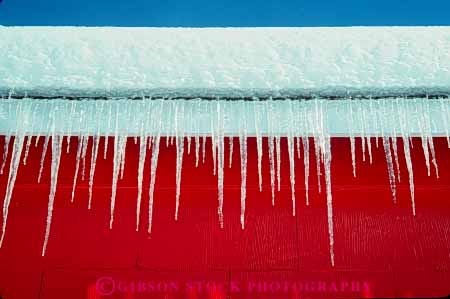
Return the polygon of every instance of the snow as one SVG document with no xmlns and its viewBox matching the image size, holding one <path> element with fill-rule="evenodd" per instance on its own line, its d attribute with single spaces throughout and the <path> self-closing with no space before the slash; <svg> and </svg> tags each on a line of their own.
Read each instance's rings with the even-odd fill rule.
<svg viewBox="0 0 450 299">
<path fill-rule="evenodd" d="M 448 93 L 450 89 L 450 27 L 368 27 L 320 28 L 147 28 L 79 27 L 0 27 L 0 94 L 6 96 L 12 89 L 15 94 L 73 96 L 184 96 L 248 96 L 305 94 L 310 95 L 387 94 L 422 93 Z"/>
</svg>

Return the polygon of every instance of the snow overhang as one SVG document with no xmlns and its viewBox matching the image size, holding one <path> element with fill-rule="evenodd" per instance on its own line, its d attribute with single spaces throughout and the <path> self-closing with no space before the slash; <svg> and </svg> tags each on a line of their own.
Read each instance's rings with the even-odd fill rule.
<svg viewBox="0 0 450 299">
<path fill-rule="evenodd" d="M 320 97 L 333 99 L 347 97 L 394 97 L 407 95 L 411 97 L 444 96 L 450 93 L 450 27 L 358 27 L 336 28 L 152 28 L 68 27 L 0 27 L 0 95 L 22 97 L 26 95 L 30 97 L 108 98 L 115 97 L 159 97 L 248 99 L 273 97 L 306 99 Z"/>
</svg>

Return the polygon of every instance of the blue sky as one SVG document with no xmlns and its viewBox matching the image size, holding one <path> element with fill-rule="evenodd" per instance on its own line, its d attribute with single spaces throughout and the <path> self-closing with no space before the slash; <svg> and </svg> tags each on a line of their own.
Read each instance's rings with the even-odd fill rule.
<svg viewBox="0 0 450 299">
<path fill-rule="evenodd" d="M 367 25 L 375 26 L 388 25 L 450 25 L 450 0 L 312 0 L 289 1 L 275 0 L 229 0 L 225 1 L 203 0 L 121 0 L 78 0 L 0 0 L 0 25 L 75 25 L 98 26 L 161 26 L 165 27 L 180 26 L 187 27 L 258 26 L 344 26 Z"/>
</svg>

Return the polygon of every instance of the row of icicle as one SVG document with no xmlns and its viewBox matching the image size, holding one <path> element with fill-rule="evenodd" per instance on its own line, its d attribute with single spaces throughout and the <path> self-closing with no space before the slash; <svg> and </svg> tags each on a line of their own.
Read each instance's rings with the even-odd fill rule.
<svg viewBox="0 0 450 299">
<path fill-rule="evenodd" d="M 109 228 L 113 226 L 117 183 L 124 173 L 127 138 L 133 135 L 140 145 L 137 175 L 138 189 L 136 212 L 136 231 L 139 227 L 144 169 L 148 149 L 150 149 L 150 172 L 148 233 L 151 233 L 155 182 L 161 137 L 166 136 L 166 145 L 176 143 L 176 182 L 175 219 L 178 218 L 183 157 L 185 153 L 195 152 L 196 166 L 205 161 L 206 138 L 211 136 L 214 175 L 218 178 L 218 222 L 223 228 L 223 190 L 225 159 L 225 137 L 229 137 L 229 168 L 232 164 L 233 138 L 237 137 L 239 144 L 241 179 L 241 227 L 245 227 L 247 161 L 247 137 L 256 136 L 259 190 L 262 190 L 263 137 L 268 137 L 268 153 L 272 200 L 275 206 L 275 190 L 280 191 L 281 137 L 287 138 L 292 206 L 292 215 L 296 213 L 295 174 L 295 155 L 299 160 L 303 151 L 305 196 L 306 205 L 309 205 L 310 143 L 308 136 L 313 136 L 319 193 L 322 189 L 321 178 L 324 174 L 327 208 L 331 265 L 334 265 L 333 217 L 330 167 L 331 161 L 330 135 L 326 120 L 329 102 L 325 100 L 301 101 L 278 101 L 234 102 L 220 101 L 145 99 L 141 101 L 120 100 L 100 101 L 38 100 L 24 99 L 20 100 L 1 100 L 0 105 L 0 120 L 16 122 L 6 131 L 0 175 L 4 172 L 10 151 L 11 155 L 6 192 L 3 204 L 3 220 L 0 247 L 4 240 L 10 202 L 18 169 L 21 161 L 26 164 L 33 137 L 35 146 L 43 137 L 44 143 L 37 181 L 41 180 L 46 152 L 51 142 L 51 178 L 47 222 L 42 254 L 45 254 L 49 237 L 61 155 L 64 136 L 77 136 L 78 140 L 71 201 L 73 202 L 81 165 L 81 175 L 84 180 L 89 138 L 92 142 L 89 175 L 89 195 L 88 208 L 91 208 L 93 183 L 101 136 L 113 136 L 114 144 L 108 145 L 109 138 L 104 138 L 103 158 L 106 158 L 107 149 L 113 147 L 113 170 Z M 380 139 L 384 148 L 392 198 L 396 202 L 396 181 L 400 181 L 400 171 L 396 135 L 403 138 L 403 147 L 408 173 L 413 214 L 415 214 L 414 183 L 410 149 L 412 137 L 409 128 L 408 100 L 397 99 L 385 101 L 378 100 L 377 104 L 367 103 L 370 113 L 374 113 L 379 134 L 374 136 L 378 147 Z M 366 121 L 367 110 L 360 107 L 362 101 L 344 100 L 341 104 L 346 105 L 351 114 L 346 116 L 348 123 L 353 173 L 356 177 L 355 146 L 355 136 L 352 129 L 359 116 L 360 134 L 364 161 L 367 153 L 372 164 L 372 145 Z M 427 100 L 422 100 L 416 108 L 413 121 L 418 122 L 423 151 L 429 176 L 431 172 L 430 160 L 438 177 L 438 171 L 431 129 L 433 125 Z M 448 129 L 448 99 L 439 99 L 444 127 Z M 384 131 L 387 114 L 397 120 L 400 127 L 392 126 L 389 132 Z M 237 114 L 239 123 L 234 124 L 235 134 L 231 135 L 229 131 Z M 70 137 L 66 139 L 68 153 L 70 146 Z M 374 109 L 371 105 L 381 105 L 385 108 Z"/>
</svg>

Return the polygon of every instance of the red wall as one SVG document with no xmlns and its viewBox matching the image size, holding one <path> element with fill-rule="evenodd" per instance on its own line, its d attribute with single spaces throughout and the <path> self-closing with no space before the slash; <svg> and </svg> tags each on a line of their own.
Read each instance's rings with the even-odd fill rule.
<svg viewBox="0 0 450 299">
<path fill-rule="evenodd" d="M 427 177 L 420 141 L 414 139 L 413 158 L 416 193 L 417 217 L 412 217 L 405 163 L 401 150 L 402 182 L 398 186 L 398 205 L 392 204 L 382 144 L 377 149 L 373 139 L 374 164 L 362 163 L 359 139 L 357 158 L 357 178 L 353 178 L 348 139 L 334 138 L 332 142 L 333 155 L 332 168 L 336 267 L 331 269 L 329 258 L 325 193 L 318 194 L 314 162 L 311 158 L 310 207 L 304 205 L 303 160 L 296 160 L 297 217 L 291 215 L 290 191 L 287 146 L 283 142 L 282 169 L 282 191 L 277 193 L 276 206 L 271 206 L 268 154 L 264 153 L 263 193 L 258 191 L 256 140 L 250 139 L 249 148 L 246 229 L 242 231 L 239 222 L 240 200 L 240 162 L 236 143 L 232 169 L 225 169 L 225 229 L 219 229 L 217 215 L 217 179 L 212 173 L 211 151 L 207 149 L 207 163 L 195 169 L 195 154 L 185 156 L 182 178 L 180 213 L 178 222 L 174 222 L 175 192 L 175 148 L 162 145 L 158 167 L 154 209 L 153 235 L 146 234 L 149 162 L 147 158 L 140 232 L 134 232 L 135 221 L 138 147 L 130 138 L 127 149 L 125 177 L 119 182 L 116 207 L 116 220 L 112 231 L 108 229 L 111 186 L 112 152 L 103 160 L 103 139 L 96 172 L 92 211 L 87 209 L 88 180 L 79 183 L 74 204 L 70 200 L 75 161 L 76 141 L 72 140 L 70 154 L 63 154 L 60 171 L 51 233 L 46 257 L 40 256 L 44 233 L 49 189 L 50 155 L 46 159 L 43 181 L 37 184 L 42 139 L 37 148 L 32 147 L 27 165 L 20 168 L 11 204 L 5 241 L 0 251 L 0 297 L 11 298 L 224 298 L 315 298 L 392 296 L 436 296 L 450 293 L 450 156 L 445 139 L 436 139 L 435 143 L 441 178 Z M 4 197 L 7 177 L 6 173 L 0 177 L 0 197 Z M 113 285 L 115 292 L 108 296 L 100 296 L 110 291 Z M 4 141 L 0 138 L 0 149 Z"/>
</svg>

